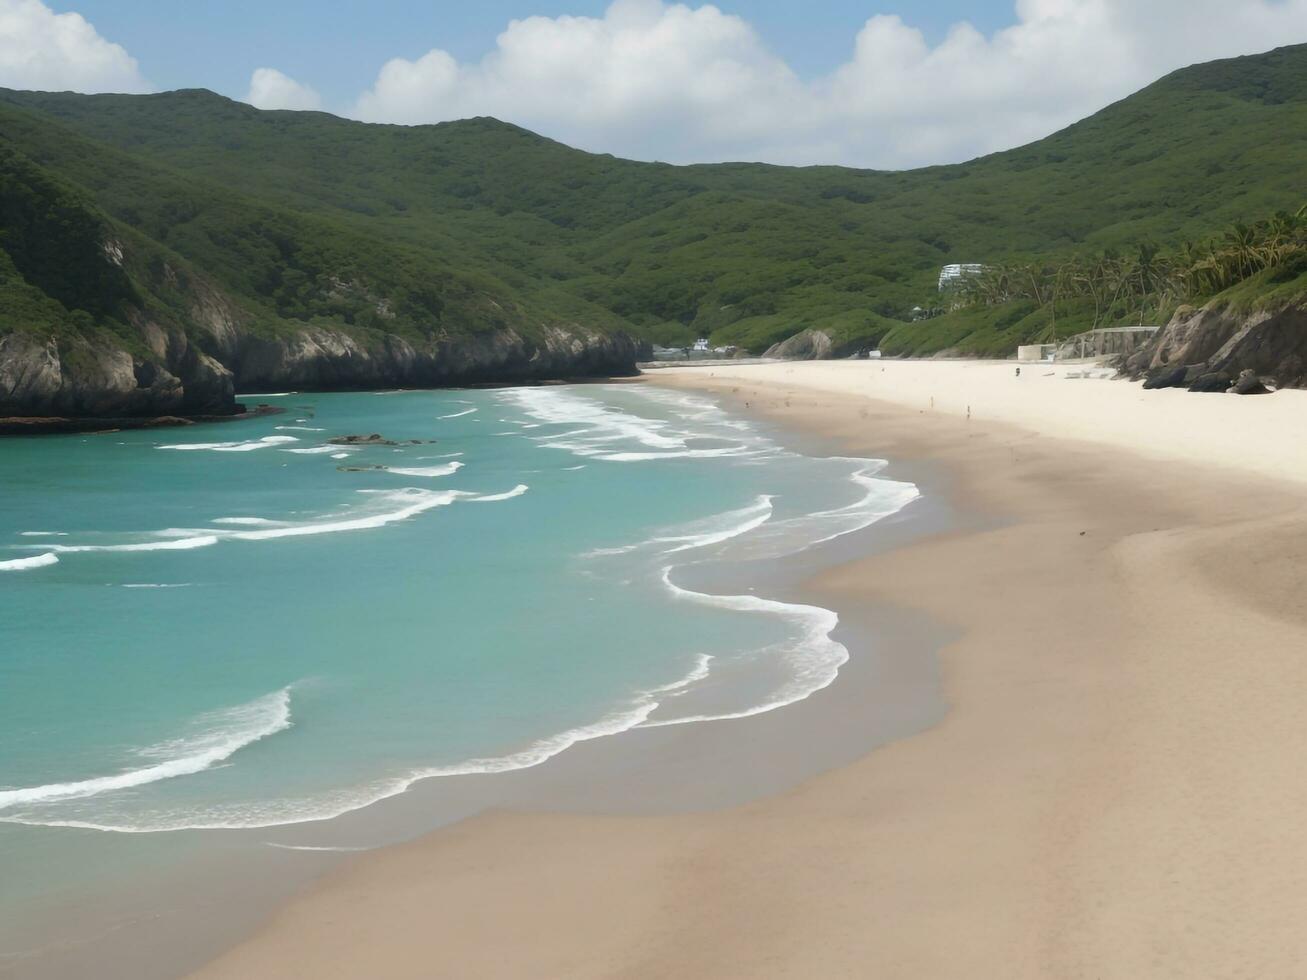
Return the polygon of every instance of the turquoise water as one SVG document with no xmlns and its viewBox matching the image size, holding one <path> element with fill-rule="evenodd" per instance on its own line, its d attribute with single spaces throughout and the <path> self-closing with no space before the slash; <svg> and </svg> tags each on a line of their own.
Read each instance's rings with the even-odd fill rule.
<svg viewBox="0 0 1307 980">
<path fill-rule="evenodd" d="M 847 652 L 829 637 L 834 614 L 750 595 L 723 597 L 685 591 L 677 573 L 699 561 L 777 557 L 868 525 L 913 500 L 915 487 L 878 477 L 879 461 L 801 456 L 706 398 L 648 386 L 608 385 L 494 390 L 263 396 L 286 411 L 259 420 L 188 428 L 0 442 L 0 821 L 9 825 L 93 829 L 115 834 L 275 826 L 334 817 L 448 774 L 508 770 L 540 763 L 576 742 L 633 727 L 742 716 L 790 703 L 833 681 Z M 376 433 L 402 444 L 344 448 L 325 441 L 347 433 Z M 0 834 L 0 849 L 22 846 L 22 836 Z"/>
</svg>

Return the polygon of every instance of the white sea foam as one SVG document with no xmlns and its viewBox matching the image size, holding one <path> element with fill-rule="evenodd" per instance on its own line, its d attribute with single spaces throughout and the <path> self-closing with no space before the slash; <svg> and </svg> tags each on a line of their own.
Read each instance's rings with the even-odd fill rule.
<svg viewBox="0 0 1307 980">
<path fill-rule="evenodd" d="M 748 506 L 670 529 L 663 533 L 636 543 L 619 547 L 599 549 L 588 552 L 584 557 L 597 557 L 624 554 L 651 547 L 664 554 L 670 554 L 716 544 L 744 535 L 767 522 L 773 513 L 772 495 L 762 494 Z"/>
<path fill-rule="evenodd" d="M 164 589 L 185 588 L 190 587 L 190 583 L 124 583 L 121 587 L 131 589 Z"/>
<path fill-rule="evenodd" d="M 578 395 L 556 388 L 520 388 L 507 390 L 503 395 L 542 423 L 579 425 L 583 426 L 551 438 L 559 441 L 572 437 L 580 437 L 597 442 L 607 442 L 617 439 L 628 439 L 656 449 L 679 449 L 685 446 L 684 438 L 676 434 L 666 434 L 669 423 L 663 420 L 643 418 L 605 405 L 597 400 Z"/>
<path fill-rule="evenodd" d="M 67 536 L 69 532 L 41 531 L 25 531 L 19 533 L 19 536 L 28 537 L 40 537 Z"/>
<path fill-rule="evenodd" d="M 294 431 L 317 432 L 327 431 L 322 428 L 312 427 L 301 425 L 280 425 L 275 427 L 278 431 Z"/>
<path fill-rule="evenodd" d="M 265 841 L 265 845 L 273 848 L 292 851 L 309 852 L 333 852 L 348 853 L 369 851 L 375 849 L 375 846 L 338 846 L 316 845 L 296 845 Z M 388 393 L 376 393 L 380 394 L 390 394 Z"/>
<path fill-rule="evenodd" d="M 661 573 L 661 582 L 674 599 L 737 612 L 759 613 L 781 618 L 796 627 L 797 635 L 754 652 L 751 658 L 763 662 L 778 661 L 784 664 L 788 678 L 764 701 L 736 711 L 708 714 L 698 714 L 666 719 L 646 719 L 641 727 L 658 727 L 676 724 L 735 719 L 761 714 L 803 700 L 834 682 L 842 665 L 848 661 L 848 650 L 830 635 L 838 624 L 838 614 L 825 608 L 779 601 L 751 595 L 723 596 L 696 592 L 679 587 L 671 581 L 672 566 L 666 566 Z"/>
<path fill-rule="evenodd" d="M 497 494 L 483 494 L 479 495 L 475 494 L 468 495 L 467 498 L 470 502 L 498 502 L 519 497 L 528 492 L 529 486 L 524 484 L 520 484 L 509 491 Z"/>
<path fill-rule="evenodd" d="M 460 496 L 458 491 L 432 491 L 411 488 L 403 490 L 378 493 L 378 498 L 382 505 L 400 505 L 390 509 L 371 512 L 360 515 L 316 522 L 289 524 L 277 527 L 246 531 L 224 532 L 224 536 L 234 540 L 258 541 L 378 528 L 394 522 L 403 521 L 433 508 L 453 503 Z M 360 493 L 375 493 L 372 491 L 360 491 Z"/>
<path fill-rule="evenodd" d="M 0 571 L 20 571 L 49 566 L 58 563 L 59 559 L 55 553 L 49 552 L 42 554 L 23 558 L 0 561 Z"/>
<path fill-rule="evenodd" d="M 450 490 L 438 491 L 416 488 L 383 491 L 377 490 L 359 490 L 369 498 L 369 506 L 314 521 L 276 521 L 251 517 L 216 518 L 212 523 L 223 527 L 197 528 L 171 528 L 152 532 L 154 540 L 113 544 L 46 544 L 38 546 L 59 553 L 138 552 L 187 550 L 211 546 L 223 541 L 261 541 L 373 529 L 409 519 L 428 510 L 461 501 L 474 502 L 498 502 L 519 496 L 528 491 L 527 485 L 519 485 L 509 491 L 492 494 L 480 494 L 468 491 Z M 38 558 L 15 560 L 24 564 L 13 567 L 37 567 L 30 564 Z M 50 564 L 59 559 L 53 556 L 41 563 Z"/>
<path fill-rule="evenodd" d="M 594 722 L 536 741 L 515 752 L 415 770 L 319 795 L 213 805 L 194 809 L 143 812 L 135 805 L 111 816 L 74 803 L 0 813 L 0 820 L 129 832 L 184 829 L 266 827 L 327 819 L 404 792 L 419 780 L 457 775 L 504 772 L 538 765 L 579 742 L 642 726 L 651 727 L 756 715 L 802 699 L 832 683 L 849 654 L 830 636 L 839 619 L 830 610 L 751 596 L 712 596 L 675 586 L 670 564 L 658 573 L 662 586 L 675 601 L 777 618 L 786 627 L 786 638 L 750 653 L 742 666 L 754 660 L 777 681 L 758 704 L 713 714 L 697 703 L 701 694 L 718 694 L 699 685 L 720 683 L 712 656 L 699 654 L 688 674 L 670 683 L 634 693 L 629 701 Z M 863 526 L 901 507 L 915 495 L 915 488 L 874 478 L 879 464 L 849 460 L 852 482 L 866 491 L 853 504 L 776 521 L 770 495 L 761 495 L 746 507 L 669 529 L 650 539 L 608 553 L 623 553 L 644 548 L 659 556 L 724 545 L 733 558 L 738 552 L 787 553 Z M 781 452 L 744 422 L 733 426 L 711 402 L 690 399 L 668 404 L 681 416 L 670 424 L 615 410 L 608 417 L 564 420 L 581 428 L 543 438 L 546 442 L 572 441 L 576 455 L 626 462 L 633 452 L 671 459 L 681 453 L 711 453 L 711 458 L 736 454 L 750 457 L 730 465 L 745 465 Z M 360 491 L 374 495 L 364 514 L 348 513 L 314 521 L 217 530 L 213 535 L 224 540 L 252 540 L 374 527 L 455 501 L 486 502 L 507 500 L 528 492 L 524 484 L 504 493 L 488 494 L 432 490 Z M 576 412 L 545 398 L 562 415 Z M 562 417 L 528 424 L 557 426 Z M 722 426 L 734 431 L 732 439 L 719 436 Z M 166 532 L 196 536 L 199 532 L 176 529 Z M 685 715 L 666 717 L 676 704 Z M 270 845 L 311 850 L 312 845 Z M 727 668 L 740 667 L 732 658 Z"/>
<path fill-rule="evenodd" d="M 396 475 L 431 478 L 452 475 L 465 465 L 457 460 L 445 464 L 428 467 L 387 467 L 385 471 Z"/>
<path fill-rule="evenodd" d="M 291 397 L 299 392 L 285 392 L 283 393 L 267 393 L 245 394 L 239 394 L 234 397 L 237 399 L 272 398 Z"/>
<path fill-rule="evenodd" d="M 340 452 L 339 447 L 332 445 L 324 445 L 311 447 L 293 448 L 282 451 L 300 455 L 311 455 L 336 454 Z"/>
<path fill-rule="evenodd" d="M 863 491 L 862 496 L 848 505 L 768 522 L 752 534 L 731 545 L 729 557 L 734 560 L 760 560 L 790 555 L 868 527 L 899 512 L 921 495 L 915 484 L 879 478 L 874 475 L 886 466 L 885 461 L 848 459 L 849 464 L 860 467 L 849 475 L 849 480 Z"/>
<path fill-rule="evenodd" d="M 214 806 L 184 814 L 166 810 L 154 815 L 141 814 L 118 822 L 62 817 L 48 810 L 0 814 L 0 822 L 128 833 L 146 833 L 183 830 L 262 829 L 331 819 L 403 793 L 422 780 L 445 777 L 502 773 L 536 767 L 579 743 L 613 735 L 641 726 L 663 704 L 708 677 L 712 656 L 699 655 L 686 675 L 664 685 L 635 693 L 627 704 L 612 711 L 595 722 L 536 740 L 518 751 L 499 756 L 474 758 L 453 764 L 420 768 L 371 783 L 311 797 Z M 64 795 L 56 799 L 44 798 L 32 802 L 47 803 L 74 798 Z M 295 849 L 313 849 L 307 845 L 276 845 Z"/>
<path fill-rule="evenodd" d="M 711 664 L 715 657 L 707 654 L 699 654 L 696 658 L 695 665 L 685 676 L 667 684 L 650 689 L 647 693 L 651 695 L 658 695 L 677 694 L 708 678 L 711 672 Z"/>
<path fill-rule="evenodd" d="M 297 437 L 291 436 L 267 436 L 260 439 L 238 442 L 189 443 L 162 445 L 157 448 L 165 450 L 190 451 L 244 452 L 268 448 L 282 444 L 299 441 Z"/>
<path fill-rule="evenodd" d="M 140 750 L 139 755 L 160 760 L 153 765 L 94 778 L 13 789 L 0 789 L 0 811 L 33 804 L 45 804 L 94 796 L 200 772 L 226 760 L 245 747 L 291 726 L 291 688 L 287 687 L 237 707 L 207 714 L 197 720 L 198 733 Z"/>
<path fill-rule="evenodd" d="M 331 455 L 331 458 L 339 460 L 348 458 L 351 454 L 348 452 L 336 452 Z"/>
<path fill-rule="evenodd" d="M 687 449 L 665 453 L 631 452 L 596 453 L 596 458 L 606 461 L 619 462 L 636 462 L 683 458 L 715 458 L 751 455 L 759 451 L 746 445 L 741 444 L 708 449 Z"/>
<path fill-rule="evenodd" d="M 463 417 L 474 413 L 478 411 L 477 407 L 473 406 L 463 410 L 445 415 L 437 416 L 437 420 L 448 420 Z"/>
<path fill-rule="evenodd" d="M 633 463 L 692 458 L 717 458 L 755 455 L 776 450 L 771 442 L 751 432 L 746 422 L 743 428 L 728 424 L 727 416 L 709 402 L 670 406 L 680 411 L 674 419 L 648 417 L 607 404 L 592 397 L 557 388 L 524 388 L 505 391 L 500 397 L 519 407 L 537 421 L 533 425 L 570 426 L 564 431 L 529 437 L 544 448 L 563 450 L 577 456 L 609 462 Z"/>
<path fill-rule="evenodd" d="M 217 543 L 220 538 L 215 534 L 196 534 L 195 536 L 142 542 L 106 545 L 50 545 L 46 546 L 60 553 L 127 552 L 172 551 L 193 549 L 211 546 Z"/>
</svg>

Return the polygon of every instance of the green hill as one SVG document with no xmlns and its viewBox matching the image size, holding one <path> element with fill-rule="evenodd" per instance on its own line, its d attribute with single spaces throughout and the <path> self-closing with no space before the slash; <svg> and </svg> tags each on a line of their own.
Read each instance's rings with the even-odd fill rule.
<svg viewBox="0 0 1307 980">
<path fill-rule="evenodd" d="M 889 350 L 926 354 L 942 348 L 999 353 L 1047 330 L 1045 313 L 1027 303 L 911 324 L 911 308 L 935 306 L 938 268 L 949 262 L 1012 263 L 1207 238 L 1238 222 L 1301 206 L 1307 146 L 1307 45 L 1185 69 L 1045 140 L 959 165 L 895 172 L 737 164 L 675 167 L 587 154 L 490 118 L 414 128 L 363 124 L 316 113 L 260 111 L 201 90 L 139 97 L 0 91 L 0 147 L 7 151 L 6 186 L 51 181 L 125 248 L 125 286 L 103 269 L 83 278 L 83 293 L 105 286 L 103 301 L 49 290 L 14 257 L 7 210 L 4 244 L 16 271 L 0 264 L 0 288 L 29 298 L 0 310 L 0 331 L 52 332 L 91 328 L 130 339 L 142 309 L 234 372 L 237 383 L 277 376 L 274 338 L 296 384 L 362 385 L 398 369 L 394 384 L 465 378 L 455 364 L 464 344 L 514 347 L 510 357 L 474 356 L 471 375 L 513 377 L 572 367 L 606 370 L 635 351 L 626 336 L 680 343 L 700 334 L 757 351 L 808 328 L 825 330 L 842 347 L 883 343 Z M 371 368 L 308 369 L 317 357 L 298 339 L 314 329 L 362 350 Z M 213 325 L 211 309 L 177 280 L 203 284 L 239 335 L 264 338 L 257 358 Z M 549 354 L 569 345 L 563 335 L 600 351 L 575 366 Z"/>
</svg>

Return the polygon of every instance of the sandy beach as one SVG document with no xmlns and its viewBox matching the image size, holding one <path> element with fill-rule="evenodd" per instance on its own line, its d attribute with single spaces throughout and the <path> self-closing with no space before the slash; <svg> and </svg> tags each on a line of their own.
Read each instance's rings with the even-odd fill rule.
<svg viewBox="0 0 1307 980">
<path fill-rule="evenodd" d="M 193 975 L 204 980 L 388 977 L 789 977 L 980 978 L 1298 977 L 1307 974 L 1307 920 L 1299 895 L 1307 870 L 1307 775 L 1304 573 L 1307 392 L 1251 398 L 1143 391 L 1135 384 L 1064 376 L 1066 369 L 944 362 L 814 362 L 658 370 L 646 382 L 717 392 L 744 412 L 820 438 L 846 451 L 940 471 L 926 491 L 945 494 L 974 521 L 822 572 L 804 587 L 837 609 L 890 607 L 938 625 L 951 638 L 939 653 L 946 711 L 937 723 L 779 793 L 711 812 L 616 815 L 499 810 L 344 863 L 286 905 L 253 936 Z M 841 711 L 875 710 L 846 697 Z"/>
</svg>

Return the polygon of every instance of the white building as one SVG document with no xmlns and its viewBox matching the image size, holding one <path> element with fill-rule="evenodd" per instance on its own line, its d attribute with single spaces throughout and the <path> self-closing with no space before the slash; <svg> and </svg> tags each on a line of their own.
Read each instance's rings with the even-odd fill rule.
<svg viewBox="0 0 1307 980">
<path fill-rule="evenodd" d="M 981 274 L 985 271 L 985 265 L 978 263 L 961 263 L 944 265 L 939 273 L 938 288 L 940 292 L 960 286 L 964 278 Z"/>
</svg>

